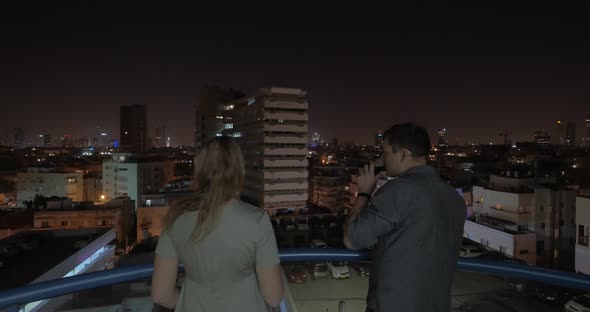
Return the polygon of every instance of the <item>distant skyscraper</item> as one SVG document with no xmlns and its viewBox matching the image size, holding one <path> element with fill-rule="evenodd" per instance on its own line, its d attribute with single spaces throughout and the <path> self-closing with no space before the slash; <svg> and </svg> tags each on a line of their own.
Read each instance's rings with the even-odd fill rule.
<svg viewBox="0 0 590 312">
<path fill-rule="evenodd" d="M 382 130 L 379 130 L 375 137 L 375 145 L 378 146 L 383 146 L 383 141 L 384 137 L 383 132 Z"/>
<path fill-rule="evenodd" d="M 547 131 L 539 130 L 538 130 L 534 132 L 534 142 L 538 144 L 550 144 L 551 142 L 551 137 L 548 133 Z"/>
<path fill-rule="evenodd" d="M 443 147 L 448 145 L 447 130 L 446 128 L 441 128 L 443 129 L 439 129 L 437 133 L 438 135 L 438 146 Z"/>
<path fill-rule="evenodd" d="M 24 146 L 24 130 L 21 128 L 15 128 L 14 131 L 14 147 L 17 148 L 23 148 Z"/>
<path fill-rule="evenodd" d="M 567 123 L 560 121 L 562 120 L 557 120 L 555 124 L 554 135 L 553 133 L 552 139 L 552 143 L 554 144 L 561 145 L 565 145 L 565 139 L 566 133 L 565 124 Z"/>
<path fill-rule="evenodd" d="M 61 147 L 70 148 L 74 146 L 74 140 L 71 134 L 64 134 L 64 136 L 60 138 L 60 145 Z"/>
<path fill-rule="evenodd" d="M 572 122 L 568 122 L 566 125 L 566 145 L 573 146 L 577 145 L 576 144 L 576 124 Z"/>
<path fill-rule="evenodd" d="M 169 147 L 167 143 L 168 143 L 168 133 L 166 125 L 155 129 L 155 133 L 153 141 L 153 145 L 156 147 L 165 147 L 163 146 Z"/>
<path fill-rule="evenodd" d="M 224 118 L 225 104 L 232 101 L 236 100 L 245 96 L 244 92 L 230 88 L 223 88 L 215 86 L 203 86 L 200 90 L 199 102 L 196 107 L 195 113 L 195 147 L 200 147 L 215 136 L 220 135 L 224 129 L 224 124 L 229 124 L 227 117 Z"/>
<path fill-rule="evenodd" d="M 585 121 L 585 137 L 583 138 L 583 142 L 582 142 L 585 147 L 590 147 L 590 114 L 589 112 L 586 116 Z"/>
<path fill-rule="evenodd" d="M 42 147 L 50 147 L 52 142 L 52 139 L 50 134 L 49 133 L 45 133 L 45 134 L 40 135 L 41 142 L 40 142 Z"/>
<path fill-rule="evenodd" d="M 120 111 L 120 147 L 122 151 L 129 152 L 146 152 L 148 149 L 147 124 L 147 118 L 146 105 L 138 104 L 128 106 L 121 106 Z"/>
<path fill-rule="evenodd" d="M 311 145 L 312 147 L 316 147 L 320 145 L 322 140 L 321 139 L 321 135 L 316 132 L 312 136 Z"/>
</svg>

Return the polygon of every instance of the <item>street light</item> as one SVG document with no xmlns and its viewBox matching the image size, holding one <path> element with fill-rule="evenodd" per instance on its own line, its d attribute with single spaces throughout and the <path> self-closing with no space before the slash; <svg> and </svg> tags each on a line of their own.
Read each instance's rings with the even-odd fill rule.
<svg viewBox="0 0 590 312">
<path fill-rule="evenodd" d="M 105 198 L 105 195 L 101 195 L 100 197 L 100 201 L 103 202 Z"/>
</svg>

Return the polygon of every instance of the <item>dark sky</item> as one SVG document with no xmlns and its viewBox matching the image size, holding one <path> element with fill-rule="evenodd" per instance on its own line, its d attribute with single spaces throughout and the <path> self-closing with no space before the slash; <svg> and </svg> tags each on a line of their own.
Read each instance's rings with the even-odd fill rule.
<svg viewBox="0 0 590 312">
<path fill-rule="evenodd" d="M 321 7 L 316 4 L 271 5 L 256 7 L 249 1 L 246 6 L 193 7 L 133 5 L 123 1 L 111 6 L 100 1 L 59 8 L 52 0 L 17 8 L 1 4 L 0 12 L 0 135 L 12 136 L 12 127 L 24 127 L 28 137 L 49 131 L 56 137 L 66 133 L 89 136 L 98 124 L 118 136 L 118 106 L 136 103 L 147 103 L 150 135 L 156 126 L 167 125 L 176 144 L 191 144 L 194 124 L 194 109 L 200 85 L 207 83 L 253 91 L 256 87 L 277 86 L 299 87 L 310 90 L 310 128 L 328 138 L 337 137 L 342 141 L 372 142 L 375 131 L 397 122 L 414 121 L 425 125 L 431 132 L 440 127 L 448 128 L 451 143 L 502 141 L 498 134 L 502 130 L 513 131 L 515 139 L 530 139 L 534 130 L 540 128 L 552 129 L 555 118 L 577 122 L 580 139 L 584 116 L 590 109 L 590 14 L 586 8 L 514 4 L 505 7 L 381 6 L 358 2 L 349 7 L 342 5 Z"/>
</svg>

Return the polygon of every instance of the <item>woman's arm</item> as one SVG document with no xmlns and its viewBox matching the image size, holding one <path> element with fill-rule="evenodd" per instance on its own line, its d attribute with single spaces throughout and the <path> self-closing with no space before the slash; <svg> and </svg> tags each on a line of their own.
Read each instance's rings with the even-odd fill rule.
<svg viewBox="0 0 590 312">
<path fill-rule="evenodd" d="M 177 278 L 179 261 L 176 257 L 163 257 L 156 254 L 155 259 L 154 270 L 152 279 L 151 294 L 153 302 L 167 308 L 172 309 L 175 307 L 178 297 L 178 290 L 176 286 L 176 282 Z"/>
<path fill-rule="evenodd" d="M 259 287 L 262 295 L 265 300 L 270 306 L 274 307 L 278 307 L 282 300 L 284 293 L 284 285 L 283 285 L 281 268 L 279 264 L 268 267 L 256 267 L 256 271 L 258 278 Z"/>
</svg>

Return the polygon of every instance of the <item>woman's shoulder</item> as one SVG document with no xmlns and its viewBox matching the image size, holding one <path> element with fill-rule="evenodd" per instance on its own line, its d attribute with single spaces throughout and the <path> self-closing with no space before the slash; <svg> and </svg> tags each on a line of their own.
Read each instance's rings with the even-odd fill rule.
<svg viewBox="0 0 590 312">
<path fill-rule="evenodd" d="M 253 205 L 248 203 L 241 200 L 234 200 L 232 205 L 238 214 L 243 218 L 253 221 L 257 223 L 263 220 L 264 216 L 267 215 L 262 208 Z"/>
</svg>

